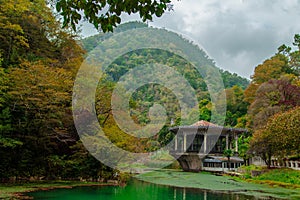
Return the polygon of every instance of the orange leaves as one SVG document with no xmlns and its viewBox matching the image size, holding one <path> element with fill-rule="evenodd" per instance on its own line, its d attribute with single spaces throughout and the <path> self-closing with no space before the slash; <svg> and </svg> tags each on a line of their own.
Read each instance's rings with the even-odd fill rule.
<svg viewBox="0 0 300 200">
<path fill-rule="evenodd" d="M 280 78 L 280 76 L 288 72 L 287 60 L 284 56 L 280 55 L 276 55 L 270 59 L 266 60 L 263 64 L 259 65 L 255 68 L 255 72 L 253 76 L 252 77 L 252 82 L 259 84 L 270 80 L 271 79 L 276 79 Z"/>
<path fill-rule="evenodd" d="M 64 69 L 47 67 L 40 63 L 30 64 L 32 63 L 24 63 L 21 68 L 15 68 L 10 70 L 9 77 L 11 82 L 8 92 L 10 96 L 10 107 L 11 107 L 19 112 L 24 112 L 28 114 L 26 115 L 38 116 L 38 118 L 50 120 L 54 117 L 55 118 L 60 115 L 59 113 L 63 114 L 65 110 L 69 108 L 71 100 L 71 92 L 73 84 L 72 74 Z M 56 113 L 55 116 L 50 113 Z"/>
<path fill-rule="evenodd" d="M 277 55 L 267 60 L 262 64 L 258 65 L 255 69 L 254 75 L 250 78 L 252 78 L 251 84 L 248 87 L 245 92 L 245 100 L 250 103 L 254 101 L 256 94 L 257 90 L 261 84 L 268 81 L 272 79 L 279 79 L 281 75 L 283 75 L 287 73 L 289 69 L 288 64 L 286 58 L 282 55 Z"/>
<path fill-rule="evenodd" d="M 279 53 L 256 67 L 251 83 L 245 92 L 245 100 L 251 104 L 248 110 L 248 115 L 250 119 L 251 126 L 255 131 L 251 143 L 251 151 L 256 153 L 262 157 L 266 161 L 271 159 L 271 156 L 275 155 L 280 157 L 290 155 L 300 151 L 299 147 L 300 141 L 300 134 L 299 130 L 300 126 L 300 110 L 298 106 L 300 105 L 300 89 L 297 83 L 297 76 L 291 65 L 287 54 Z"/>
<path fill-rule="evenodd" d="M 287 156 L 296 154 L 300 152 L 300 134 L 299 130 L 300 124 L 300 106 L 295 108 L 288 111 L 279 113 L 275 115 L 269 119 L 267 125 L 263 128 L 256 131 L 255 132 L 251 141 L 251 146 L 252 152 L 255 151 L 262 154 L 267 153 L 281 157 L 285 157 Z"/>
<path fill-rule="evenodd" d="M 299 148 L 300 140 L 300 134 L 299 130 L 300 126 L 300 107 L 296 107 L 296 108 L 290 110 L 286 112 L 280 113 L 276 115 L 268 121 L 266 128 L 267 131 L 272 132 L 273 139 L 280 151 L 285 151 L 288 153 L 295 153 L 300 151 L 300 146 Z"/>
</svg>

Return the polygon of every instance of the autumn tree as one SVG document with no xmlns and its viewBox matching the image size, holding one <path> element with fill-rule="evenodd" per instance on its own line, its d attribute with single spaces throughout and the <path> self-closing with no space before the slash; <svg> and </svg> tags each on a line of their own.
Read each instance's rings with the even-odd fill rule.
<svg viewBox="0 0 300 200">
<path fill-rule="evenodd" d="M 250 147 L 248 153 L 253 155 L 256 156 L 260 156 L 265 162 L 268 167 L 269 168 L 270 168 L 272 156 L 276 155 L 275 154 L 276 143 L 275 145 L 272 141 L 272 136 L 270 133 L 263 129 L 260 129 L 255 131 L 252 138 L 250 142 Z"/>
<path fill-rule="evenodd" d="M 295 146 L 288 146 L 294 144 L 295 141 L 289 140 L 285 130 L 289 125 L 293 121 L 297 124 L 297 120 L 291 120 L 292 116 L 288 117 L 289 110 L 293 110 L 300 105 L 299 98 L 300 100 L 299 67 L 299 56 L 300 38 L 299 33 L 295 35 L 293 45 L 298 49 L 292 52 L 292 48 L 285 45 L 280 46 L 276 55 L 266 61 L 262 64 L 256 67 L 251 83 L 245 92 L 245 100 L 249 102 L 250 104 L 247 117 L 247 126 L 254 132 L 250 144 L 250 152 L 254 155 L 259 155 L 270 167 L 272 155 L 273 156 L 281 157 L 289 155 L 293 152 L 298 151 L 299 147 Z M 293 132 L 293 133 L 297 138 L 297 133 Z"/>
<path fill-rule="evenodd" d="M 300 87 L 291 83 L 291 81 L 284 76 L 278 80 L 271 80 L 261 85 L 257 92 L 255 101 L 250 105 L 248 112 L 251 122 L 251 127 L 255 130 L 260 128 L 264 126 L 269 118 L 270 117 L 279 112 L 288 110 L 300 104 L 299 100 L 300 96 Z"/>
<path fill-rule="evenodd" d="M 7 63 L 15 61 L 17 57 L 18 52 L 29 47 L 28 41 L 24 35 L 24 32 L 20 24 L 16 22 L 16 19 L 22 19 L 23 15 L 28 11 L 28 4 L 31 2 L 26 0 L 19 1 L 19 3 L 14 4 L 14 1 L 9 0 L 7 1 L 1 0 L 0 3 L 0 46 L 1 50 L 0 53 L 2 54 L 3 62 L 3 66 L 7 65 Z"/>
<path fill-rule="evenodd" d="M 250 104 L 248 111 L 248 127 L 256 130 L 266 125 L 268 118 L 281 111 L 285 111 L 298 104 L 299 92 L 299 79 L 297 69 L 299 54 L 299 50 L 292 51 L 292 48 L 285 45 L 283 45 L 278 48 L 278 53 L 274 56 L 255 68 L 254 74 L 251 78 L 251 83 L 245 91 L 245 101 L 249 102 Z M 299 35 L 295 35 L 293 44 L 297 47 L 299 47 Z"/>
<path fill-rule="evenodd" d="M 44 0 L 25 0 L 15 1 L 11 0 L 5 1 L 0 1 L 0 129 L 0 178 L 40 176 L 48 178 L 54 178 L 58 176 L 66 178 L 73 178 L 77 175 L 91 177 L 95 177 L 104 169 L 108 174 L 112 174 L 111 170 L 90 156 L 79 141 L 74 125 L 71 106 L 72 89 L 77 70 L 80 66 L 85 52 L 77 43 L 75 33 L 67 29 L 63 29 Z M 81 157 L 75 155 L 77 150 L 86 155 Z"/>
<path fill-rule="evenodd" d="M 300 119 L 300 108 L 296 107 L 288 111 L 279 113 L 270 118 L 267 123 L 266 126 L 256 131 L 255 132 L 252 139 L 250 143 L 250 151 L 252 154 L 259 155 L 266 163 L 270 168 L 272 156 L 275 156 L 281 159 L 285 158 L 292 155 L 299 155 L 300 151 L 300 137 L 299 133 Z"/>
<path fill-rule="evenodd" d="M 288 156 L 293 155 L 298 155 L 299 157 L 300 151 L 300 134 L 299 130 L 300 124 L 300 107 L 297 107 L 285 112 L 279 113 L 270 119 L 267 124 L 265 128 L 266 132 L 272 135 L 272 140 L 271 140 L 275 145 L 276 155 L 280 157 Z"/>
<path fill-rule="evenodd" d="M 33 61 L 47 59 L 48 63 L 54 66 L 61 64 L 70 57 L 78 55 L 73 53 L 74 51 L 78 51 L 78 45 L 74 43 L 75 39 L 75 35 L 68 29 L 61 29 L 60 21 L 57 21 L 51 9 L 47 5 L 44 0 L 24 0 L 18 1 L 10 0 L 4 1 L 0 0 L 0 50 L 3 60 L 3 67 L 16 66 L 24 60 Z M 67 56 L 66 50 L 73 50 L 69 52 L 70 56 Z M 70 48 L 71 44 L 74 49 Z M 66 56 L 66 60 L 62 58 Z"/>
<path fill-rule="evenodd" d="M 291 69 L 289 68 L 287 58 L 283 55 L 277 55 L 263 62 L 264 63 L 259 65 L 255 68 L 254 75 L 250 78 L 252 79 L 250 84 L 246 90 L 245 91 L 245 101 L 252 104 L 255 99 L 255 96 L 260 85 L 272 79 L 279 79 L 282 75 L 291 73 Z"/>
<path fill-rule="evenodd" d="M 39 63 L 32 64 L 30 63 L 23 63 L 20 67 L 12 69 L 9 75 L 10 77 L 10 87 L 8 91 L 10 98 L 10 105 L 12 112 L 24 117 L 23 120 L 17 120 L 19 121 L 18 125 L 23 133 L 26 129 L 30 133 L 35 132 L 31 129 L 36 128 L 41 129 L 46 128 L 49 124 L 53 123 L 57 126 L 62 123 L 63 117 L 66 111 L 61 108 L 69 109 L 71 100 L 72 78 L 71 73 L 61 68 L 51 68 Z M 51 126 L 49 127 L 56 128 Z"/>
</svg>

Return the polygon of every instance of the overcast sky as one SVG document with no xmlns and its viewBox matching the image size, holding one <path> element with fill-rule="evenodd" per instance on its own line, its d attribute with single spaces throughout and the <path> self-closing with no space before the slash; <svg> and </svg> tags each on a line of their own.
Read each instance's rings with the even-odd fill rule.
<svg viewBox="0 0 300 200">
<path fill-rule="evenodd" d="M 195 42 L 199 44 L 216 63 L 218 67 L 238 74 L 249 79 L 253 72 L 255 67 L 266 59 L 275 54 L 279 46 L 283 44 L 291 45 L 293 41 L 293 37 L 296 33 L 300 33 L 300 0 L 180 0 L 182 1 L 173 0 L 174 7 L 174 11 L 165 13 L 161 18 L 156 18 L 148 24 L 157 27 L 164 27 L 179 33 L 186 35 Z M 82 34 L 86 36 L 98 33 L 93 29 L 91 25 L 83 25 Z M 137 20 L 138 16 L 132 15 L 130 16 L 123 16 L 123 21 Z"/>
</svg>

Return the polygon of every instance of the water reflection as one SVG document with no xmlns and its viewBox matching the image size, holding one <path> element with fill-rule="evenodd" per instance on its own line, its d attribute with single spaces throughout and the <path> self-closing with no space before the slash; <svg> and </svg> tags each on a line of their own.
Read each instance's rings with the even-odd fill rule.
<svg viewBox="0 0 300 200">
<path fill-rule="evenodd" d="M 197 189 L 187 188 L 179 188 L 157 185 L 144 182 L 133 179 L 127 186 L 123 187 L 104 186 L 100 187 L 79 187 L 71 189 L 58 189 L 50 191 L 41 191 L 28 194 L 36 199 L 52 199 L 61 200 L 59 199 L 68 200 L 75 200 L 80 199 L 91 200 L 95 199 L 104 200 L 246 200 L 269 199 L 275 199 L 267 197 L 263 198 L 259 198 L 252 196 L 242 194 L 238 194 L 226 192 L 216 192 Z"/>
</svg>

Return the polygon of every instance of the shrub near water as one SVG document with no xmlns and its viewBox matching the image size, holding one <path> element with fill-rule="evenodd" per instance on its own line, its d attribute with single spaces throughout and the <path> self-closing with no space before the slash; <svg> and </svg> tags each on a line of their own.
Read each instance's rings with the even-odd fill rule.
<svg viewBox="0 0 300 200">
<path fill-rule="evenodd" d="M 243 174 L 243 178 L 247 179 L 251 179 L 252 177 L 252 171 L 262 171 L 266 169 L 265 167 L 253 165 L 248 165 L 250 166 L 242 166 L 239 168 L 239 172 Z"/>
</svg>

